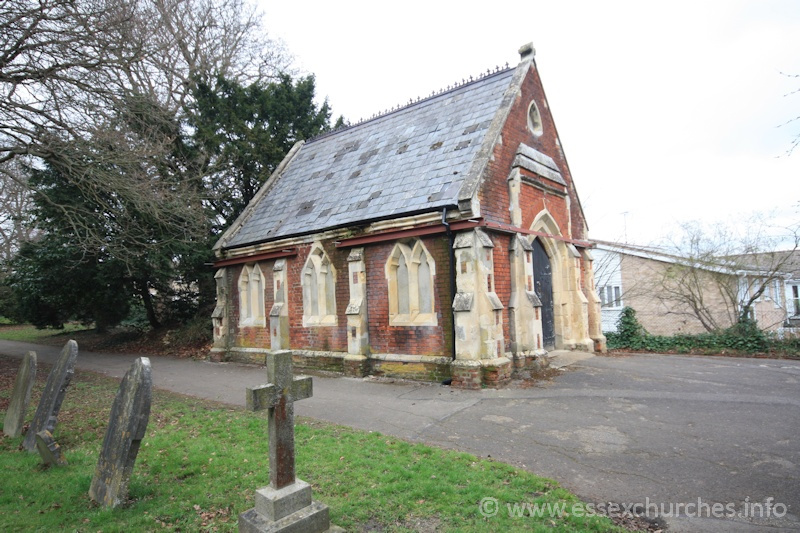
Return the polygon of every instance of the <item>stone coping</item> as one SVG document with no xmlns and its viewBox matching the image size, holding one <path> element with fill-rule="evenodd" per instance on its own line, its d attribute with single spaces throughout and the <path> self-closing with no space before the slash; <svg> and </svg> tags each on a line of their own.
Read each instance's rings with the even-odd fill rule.
<svg viewBox="0 0 800 533">
<path fill-rule="evenodd" d="M 356 359 L 384 361 L 410 363 L 445 364 L 452 364 L 456 366 L 494 366 L 506 364 L 514 359 L 513 353 L 507 352 L 499 358 L 471 360 L 457 359 L 453 360 L 450 356 L 440 356 L 405 354 L 387 353 L 376 353 L 368 355 L 352 354 L 347 352 L 333 351 L 301 350 L 289 349 L 295 355 L 312 358 L 319 358 Z M 242 353 L 273 353 L 272 349 L 266 348 L 232 347 L 227 350 L 223 348 L 210 348 L 212 353 L 237 352 Z M 536 350 L 530 353 L 518 354 L 518 356 L 529 357 L 536 356 L 553 358 L 557 351 L 549 352 L 545 350 Z"/>
<path fill-rule="evenodd" d="M 384 361 L 392 361 L 410 363 L 448 364 L 451 363 L 452 359 L 446 356 L 430 356 L 422 355 L 400 354 L 371 354 L 368 359 Z"/>
<path fill-rule="evenodd" d="M 287 350 L 292 352 L 292 355 L 297 355 L 305 357 L 318 358 L 326 357 L 327 358 L 333 358 L 344 359 L 348 354 L 348 352 L 326 351 L 305 350 L 287 349 Z"/>
<path fill-rule="evenodd" d="M 507 365 L 511 363 L 511 359 L 507 357 L 497 357 L 499 358 L 471 360 L 456 360 L 452 361 L 452 366 L 467 367 L 486 367 Z"/>
<path fill-rule="evenodd" d="M 260 348 L 238 347 L 232 347 L 228 348 L 220 347 L 213 347 L 208 351 L 211 353 L 221 353 L 223 354 L 228 352 L 249 353 L 270 353 L 273 351 L 269 348 Z"/>
<path fill-rule="evenodd" d="M 355 354 L 351 354 L 347 352 L 331 351 L 325 351 L 289 349 L 293 355 L 316 358 L 324 357 L 346 359 L 349 357 L 354 358 L 359 358 L 363 357 L 367 360 L 394 361 L 413 363 L 423 363 L 448 364 L 453 360 L 447 356 L 437 356 L 387 353 L 379 353 L 367 355 Z M 273 353 L 273 349 L 265 348 L 232 347 L 228 349 L 222 348 L 211 348 L 209 352 L 216 353 L 234 352 L 245 353 Z"/>
</svg>

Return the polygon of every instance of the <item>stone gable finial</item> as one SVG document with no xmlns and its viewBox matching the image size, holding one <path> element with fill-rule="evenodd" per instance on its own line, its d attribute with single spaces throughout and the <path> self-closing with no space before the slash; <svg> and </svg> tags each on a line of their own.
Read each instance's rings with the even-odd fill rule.
<svg viewBox="0 0 800 533">
<path fill-rule="evenodd" d="M 532 42 L 524 45 L 520 47 L 519 52 L 521 60 L 532 59 L 535 54 L 535 49 Z"/>
</svg>

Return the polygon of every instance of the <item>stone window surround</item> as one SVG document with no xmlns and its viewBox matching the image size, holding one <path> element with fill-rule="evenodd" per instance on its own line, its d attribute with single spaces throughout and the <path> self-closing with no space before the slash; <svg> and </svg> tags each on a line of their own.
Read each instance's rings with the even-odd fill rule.
<svg viewBox="0 0 800 533">
<path fill-rule="evenodd" d="M 227 297 L 227 272 L 224 267 L 217 270 L 214 277 L 216 286 L 216 305 L 212 314 L 213 338 L 215 343 L 223 341 L 227 334 L 227 319 L 226 315 Z"/>
<path fill-rule="evenodd" d="M 239 296 L 239 325 L 243 327 L 266 327 L 265 299 L 264 298 L 264 276 L 258 263 L 244 264 L 238 280 Z"/>
<path fill-rule="evenodd" d="M 542 121 L 538 106 L 534 100 L 532 100 L 528 107 L 527 120 L 527 124 L 529 129 L 534 136 L 539 137 L 543 134 L 543 128 Z"/>
<path fill-rule="evenodd" d="M 400 242 L 396 243 L 386 263 L 385 271 L 388 287 L 389 315 L 389 325 L 394 326 L 438 326 L 434 294 L 435 261 L 421 240 L 416 239 L 405 243 Z M 429 312 L 421 312 L 420 305 L 420 287 L 419 268 L 423 254 L 429 269 L 428 286 L 430 290 L 430 305 Z M 399 295 L 400 286 L 397 273 L 401 257 L 404 258 L 408 274 L 408 314 L 399 312 Z"/>
<path fill-rule="evenodd" d="M 303 327 L 318 326 L 336 326 L 338 322 L 336 311 L 335 295 L 336 291 L 336 270 L 321 244 L 317 242 L 312 247 L 301 272 L 301 282 L 303 298 Z M 316 279 L 316 290 L 317 313 L 313 313 L 311 308 L 313 297 L 310 293 L 313 287 L 312 276 Z M 332 287 L 328 286 L 332 281 Z"/>
</svg>

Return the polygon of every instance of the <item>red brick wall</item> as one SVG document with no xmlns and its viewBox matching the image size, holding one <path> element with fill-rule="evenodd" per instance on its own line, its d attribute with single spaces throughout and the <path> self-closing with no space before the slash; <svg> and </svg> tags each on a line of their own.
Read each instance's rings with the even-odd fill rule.
<svg viewBox="0 0 800 533">
<path fill-rule="evenodd" d="M 273 262 L 259 262 L 258 264 L 262 272 L 265 291 L 264 299 L 265 303 L 266 323 L 267 327 L 243 327 L 239 326 L 240 308 L 238 281 L 244 265 L 231 266 L 228 291 L 231 296 L 230 322 L 228 327 L 232 326 L 235 332 L 233 345 L 237 347 L 256 348 L 269 348 L 271 344 L 269 330 L 269 319 L 268 315 L 273 303 Z"/>
<path fill-rule="evenodd" d="M 385 264 L 395 244 L 393 241 L 371 245 L 365 248 L 368 306 L 369 336 L 370 346 L 372 353 L 397 353 L 419 355 L 443 355 L 452 356 L 452 299 L 450 295 L 449 252 L 449 240 L 445 237 L 432 237 L 421 239 L 429 252 L 433 257 L 436 265 L 434 280 L 435 291 L 434 305 L 437 316 L 437 326 L 389 326 L 388 289 L 385 273 Z"/>
<path fill-rule="evenodd" d="M 300 349 L 324 351 L 347 351 L 347 323 L 345 311 L 349 301 L 348 267 L 347 258 L 349 250 L 335 248 L 333 242 L 323 242 L 322 245 L 336 272 L 336 305 L 337 325 L 330 326 L 303 327 L 303 289 L 301 283 L 302 271 L 312 247 L 312 243 L 298 247 L 298 255 L 292 258 L 287 259 L 287 271 L 289 318 L 290 344 L 291 349 Z"/>
<path fill-rule="evenodd" d="M 520 187 L 520 205 L 522 212 L 522 227 L 526 229 L 530 228 L 535 218 L 545 207 L 551 214 L 561 230 L 562 235 L 566 235 L 568 228 L 568 212 L 566 204 L 566 198 L 540 190 L 523 182 Z"/>
<path fill-rule="evenodd" d="M 503 335 L 506 342 L 506 350 L 510 350 L 510 312 L 508 306 L 511 296 L 511 288 L 510 253 L 509 249 L 511 241 L 511 236 L 503 234 L 493 234 L 488 234 L 494 243 L 493 254 L 495 292 L 503 305 L 505 306 L 503 310 Z"/>
<path fill-rule="evenodd" d="M 438 325 L 434 326 L 390 326 L 388 314 L 388 293 L 385 271 L 386 261 L 394 245 L 394 240 L 365 247 L 370 345 L 373 353 L 397 353 L 417 355 L 452 356 L 452 316 L 449 269 L 449 240 L 443 236 L 424 238 L 423 242 L 435 261 L 434 302 Z M 337 326 L 303 327 L 303 294 L 301 282 L 302 269 L 313 245 L 298 246 L 298 256 L 287 258 L 287 297 L 291 349 L 347 352 L 347 317 L 345 313 L 349 301 L 348 262 L 349 249 L 337 249 L 331 241 L 322 244 L 336 271 L 336 298 Z M 231 297 L 231 318 L 235 333 L 234 346 L 270 348 L 269 320 L 267 316 L 267 327 L 239 327 L 238 281 L 243 265 L 231 267 L 229 293 Z M 273 303 L 273 261 L 259 263 L 265 280 L 265 311 L 268 315 Z"/>
<path fill-rule="evenodd" d="M 564 236 L 580 239 L 585 239 L 585 223 L 567 163 L 562 151 L 559 147 L 556 127 L 548 106 L 543 88 L 537 70 L 531 69 L 522 84 L 521 95 L 513 104 L 507 121 L 502 131 L 502 144 L 495 145 L 494 158 L 489 164 L 487 178 L 483 181 L 479 194 L 483 216 L 487 219 L 510 224 L 509 199 L 507 180 L 517 148 L 523 143 L 553 158 L 568 186 L 571 203 L 572 235 L 567 235 L 568 230 L 566 204 L 563 199 L 551 194 L 546 197 L 547 206 L 556 219 Z M 523 206 L 523 227 L 528 228 L 534 216 L 542 209 L 544 193 L 523 185 L 522 190 L 525 197 Z M 536 101 L 542 119 L 543 133 L 537 137 L 530 132 L 527 125 L 528 106 L 532 100 Z"/>
</svg>

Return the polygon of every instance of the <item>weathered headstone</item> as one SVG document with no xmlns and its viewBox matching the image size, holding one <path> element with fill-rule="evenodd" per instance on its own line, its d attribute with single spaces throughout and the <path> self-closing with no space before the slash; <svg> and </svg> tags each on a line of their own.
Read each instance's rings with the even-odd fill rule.
<svg viewBox="0 0 800 533">
<path fill-rule="evenodd" d="M 74 373 L 74 368 L 78 353 L 78 345 L 74 340 L 70 340 L 65 345 L 56 364 L 52 369 L 49 375 L 35 414 L 23 441 L 23 447 L 31 453 L 37 452 L 35 437 L 38 432 L 46 430 L 53 434 L 57 421 L 57 417 L 68 387 Z"/>
<path fill-rule="evenodd" d="M 55 441 L 51 433 L 45 429 L 36 434 L 35 440 L 37 448 L 44 464 L 48 466 L 64 465 L 68 464 L 66 460 L 62 455 L 60 446 Z"/>
<path fill-rule="evenodd" d="M 31 393 L 36 377 L 37 354 L 30 350 L 24 357 L 16 378 L 9 405 L 4 420 L 3 431 L 5 435 L 16 438 L 20 436 L 24 423 L 24 419 L 30 403 Z"/>
<path fill-rule="evenodd" d="M 109 423 L 103 442 L 101 451 L 89 492 L 90 498 L 97 503 L 110 507 L 115 507 L 127 499 L 128 486 L 140 445 L 148 424 L 152 397 L 152 376 L 149 358 L 140 357 L 133 364 L 124 377 L 117 392 L 111 411 Z"/>
<path fill-rule="evenodd" d="M 330 525 L 329 511 L 326 505 L 312 499 L 311 485 L 295 477 L 294 414 L 293 402 L 312 397 L 312 382 L 310 377 L 292 377 L 292 352 L 283 350 L 267 355 L 267 372 L 269 384 L 247 390 L 246 405 L 249 410 L 268 410 L 269 457 L 270 485 L 256 491 L 255 507 L 239 515 L 239 532 L 301 532 L 308 533 L 344 531 L 338 527 Z"/>
</svg>

